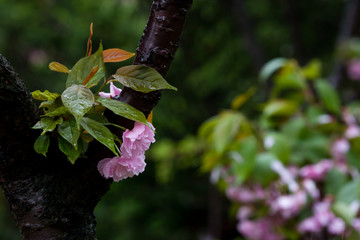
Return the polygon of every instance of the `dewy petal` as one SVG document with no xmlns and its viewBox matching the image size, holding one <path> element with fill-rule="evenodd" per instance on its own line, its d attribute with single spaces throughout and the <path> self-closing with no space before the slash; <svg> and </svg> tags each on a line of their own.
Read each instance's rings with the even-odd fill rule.
<svg viewBox="0 0 360 240">
<path fill-rule="evenodd" d="M 145 152 L 149 147 L 152 142 L 155 142 L 153 130 L 149 127 L 136 121 L 133 130 L 127 130 L 122 134 L 123 142 L 120 148 L 122 153 L 121 157 L 107 158 L 100 161 L 98 165 L 98 169 L 101 174 L 106 178 L 112 177 L 116 182 L 139 174 L 145 170 L 146 163 L 145 162 Z M 150 126 L 154 129 L 152 125 Z"/>
<path fill-rule="evenodd" d="M 113 177 L 114 170 L 117 164 L 118 158 L 119 157 L 116 157 L 112 158 L 106 158 L 100 161 L 97 166 L 98 170 L 103 177 L 107 178 Z"/>
<path fill-rule="evenodd" d="M 123 143 L 120 148 L 120 149 L 125 156 L 130 157 L 135 156 L 144 155 L 145 151 L 149 148 L 151 143 L 155 142 L 154 133 L 149 127 L 139 122 L 135 122 L 134 127 L 130 132 L 130 130 L 126 130 L 123 134 L 122 139 L 123 139 Z"/>
<path fill-rule="evenodd" d="M 114 82 L 110 82 L 110 93 L 100 92 L 99 93 L 100 96 L 106 98 L 112 98 L 118 95 L 120 95 L 121 91 L 122 91 L 121 89 L 116 87 L 113 83 Z"/>
<path fill-rule="evenodd" d="M 111 97 L 114 97 L 120 95 L 121 91 L 122 91 L 121 89 L 116 87 L 113 83 L 114 82 L 110 82 L 110 93 Z"/>
<path fill-rule="evenodd" d="M 111 94 L 110 93 L 100 92 L 99 91 L 99 95 L 104 98 L 110 98 Z"/>
</svg>

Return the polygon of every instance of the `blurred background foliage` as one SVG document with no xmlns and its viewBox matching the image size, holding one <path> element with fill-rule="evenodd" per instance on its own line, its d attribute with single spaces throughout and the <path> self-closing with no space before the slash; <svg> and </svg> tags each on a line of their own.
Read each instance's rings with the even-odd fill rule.
<svg viewBox="0 0 360 240">
<path fill-rule="evenodd" d="M 232 222 L 227 217 L 227 210 L 221 206 L 229 204 L 209 183 L 209 176 L 199 171 L 196 151 L 202 151 L 203 146 L 196 144 L 193 137 L 202 122 L 227 107 L 238 94 L 246 92 L 251 86 L 258 85 L 260 91 L 243 107 L 250 117 L 256 105 L 267 93 L 268 86 L 258 84 L 258 71 L 266 61 L 275 57 L 297 58 L 301 65 L 316 57 L 323 63 L 323 76 L 334 76 L 339 65 L 335 56 L 335 50 L 344 29 L 344 17 L 348 14 L 346 8 L 351 1 L 327 0 L 308 0 L 298 1 L 276 0 L 195 0 L 187 20 L 179 48 L 167 77 L 168 82 L 177 87 L 179 92 L 164 91 L 160 102 L 154 112 L 154 124 L 157 129 L 157 141 L 148 156 L 146 172 L 140 176 L 114 184 L 96 209 L 98 239 L 120 240 L 143 239 L 213 239 L 208 236 L 216 236 L 222 239 L 233 239 L 237 234 Z M 0 0 L 0 51 L 12 64 L 31 91 L 36 90 L 62 91 L 65 86 L 65 75 L 49 71 L 48 66 L 49 61 L 58 61 L 71 68 L 77 60 L 85 55 L 90 22 L 94 23 L 93 49 L 102 41 L 105 49 L 115 47 L 134 52 L 147 20 L 152 1 L 128 0 L 88 0 L 68 1 L 46 0 Z M 0 239 L 19 239 L 17 232 L 8 213 L 6 201 L 2 196 L 0 200 Z M 357 97 L 359 93 L 346 87 L 343 96 Z M 118 68 L 119 64 L 106 64 L 109 75 Z M 359 35 L 360 29 L 357 21 L 350 35 Z M 131 64 L 129 59 L 124 65 Z"/>
</svg>

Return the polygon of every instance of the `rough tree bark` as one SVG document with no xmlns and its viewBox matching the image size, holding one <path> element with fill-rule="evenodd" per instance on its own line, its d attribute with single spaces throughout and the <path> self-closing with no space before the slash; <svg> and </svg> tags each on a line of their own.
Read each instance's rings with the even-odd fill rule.
<svg viewBox="0 0 360 240">
<path fill-rule="evenodd" d="M 31 128 L 38 120 L 38 110 L 32 101 L 31 95 L 7 60 L 0 54 L 0 111 L 2 115 L 0 122 L 0 184 L 9 203 L 10 208 L 23 239 L 95 239 L 95 217 L 93 213 L 95 207 L 103 195 L 107 192 L 112 181 L 103 179 L 97 171 L 97 162 L 106 157 L 111 157 L 112 153 L 100 144 L 94 143 L 89 148 L 86 159 L 79 159 L 74 165 L 70 164 L 57 148 L 53 140 L 46 158 L 34 153 L 33 144 L 39 133 Z M 141 64 L 153 67 L 165 77 L 178 46 L 179 39 L 187 13 L 191 6 L 193 0 L 155 0 L 152 5 L 150 16 L 137 50 L 134 64 Z M 150 112 L 160 98 L 160 91 L 144 94 L 125 88 L 119 99 L 132 105 L 146 114 Z M 132 122 L 119 118 L 120 124 L 132 127 Z"/>
</svg>

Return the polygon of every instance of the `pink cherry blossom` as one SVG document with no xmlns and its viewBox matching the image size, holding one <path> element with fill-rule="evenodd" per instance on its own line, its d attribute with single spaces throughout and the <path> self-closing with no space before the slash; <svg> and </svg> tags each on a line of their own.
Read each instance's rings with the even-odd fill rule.
<svg viewBox="0 0 360 240">
<path fill-rule="evenodd" d="M 155 142 L 154 135 L 154 130 L 153 132 L 154 127 L 149 123 L 151 125 L 152 129 L 149 127 L 139 122 L 135 122 L 134 128 L 131 131 L 127 129 L 123 134 L 123 142 L 120 149 L 123 155 L 127 157 L 128 158 L 135 156 L 143 155 L 144 153 L 149 147 L 151 143 Z"/>
<path fill-rule="evenodd" d="M 103 177 L 108 178 L 112 178 L 116 182 L 138 174 L 144 171 L 146 165 L 145 160 L 145 152 L 149 147 L 151 143 L 155 142 L 153 129 L 155 128 L 151 125 L 152 129 L 144 124 L 137 122 L 136 121 L 133 130 L 126 130 L 123 134 L 122 138 L 123 142 L 120 148 L 122 153 L 121 157 L 107 158 L 101 160 L 98 164 L 98 170 Z"/>
<path fill-rule="evenodd" d="M 110 82 L 110 93 L 100 92 L 99 93 L 100 96 L 106 98 L 112 98 L 118 95 L 120 95 L 120 94 L 122 90 L 116 87 L 113 83 L 114 82 Z"/>
<path fill-rule="evenodd" d="M 323 160 L 315 164 L 311 165 L 304 166 L 304 167 L 300 169 L 300 175 L 304 178 L 311 179 L 316 181 L 318 180 L 322 180 L 327 172 L 333 167 L 333 164 L 331 160 Z"/>
<path fill-rule="evenodd" d="M 106 178 L 113 178 L 114 181 L 117 182 L 119 181 L 138 174 L 144 171 L 146 164 L 143 156 L 139 156 L 139 157 L 130 159 L 122 156 L 121 157 L 107 158 L 106 158 L 102 160 L 98 163 L 98 169 L 101 174 L 102 175 Z"/>
</svg>

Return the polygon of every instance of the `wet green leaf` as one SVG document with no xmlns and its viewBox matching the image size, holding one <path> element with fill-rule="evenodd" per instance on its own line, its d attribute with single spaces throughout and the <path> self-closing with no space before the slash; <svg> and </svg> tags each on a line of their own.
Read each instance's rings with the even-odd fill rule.
<svg viewBox="0 0 360 240">
<path fill-rule="evenodd" d="M 78 146 L 78 140 L 80 135 L 80 131 L 77 127 L 76 122 L 74 118 L 72 118 L 67 121 L 65 121 L 61 124 L 59 125 L 57 129 L 60 136 L 64 138 L 67 141 L 77 150 Z"/>
<path fill-rule="evenodd" d="M 60 136 L 58 138 L 58 144 L 59 148 L 67 157 L 72 164 L 76 163 L 75 162 L 81 154 L 82 153 L 82 149 L 81 144 L 77 145 L 80 146 L 76 149 L 66 140 Z"/>
<path fill-rule="evenodd" d="M 56 93 L 52 93 L 47 90 L 46 90 L 43 92 L 39 91 L 41 90 L 37 90 L 33 92 L 32 93 L 32 97 L 37 100 L 46 101 L 46 100 L 50 101 L 54 101 L 56 98 L 60 96 L 60 95 Z"/>
<path fill-rule="evenodd" d="M 51 132 L 55 129 L 57 125 L 62 123 L 63 121 L 63 119 L 61 118 L 55 118 L 57 119 L 50 117 L 43 117 L 45 118 L 41 118 L 40 122 L 41 128 L 44 131 L 40 134 L 43 135 L 47 132 Z"/>
<path fill-rule="evenodd" d="M 71 114 L 67 107 L 63 106 L 60 107 L 52 111 L 47 112 L 44 116 L 52 117 L 59 116 L 67 116 L 71 115 Z"/>
<path fill-rule="evenodd" d="M 103 58 L 103 48 L 101 42 L 99 48 L 93 55 L 83 58 L 78 61 L 71 70 L 68 76 L 66 83 L 67 88 L 74 84 L 78 85 L 82 85 L 87 77 L 91 74 L 93 76 L 89 79 L 87 79 L 87 83 L 84 85 L 90 87 L 97 84 L 105 75 L 105 70 Z M 98 70 L 94 73 L 94 69 Z"/>
<path fill-rule="evenodd" d="M 114 76 L 115 80 L 119 82 L 125 86 L 133 89 L 140 92 L 147 93 L 152 91 L 166 89 L 177 90 L 176 88 L 167 83 L 165 79 L 154 69 L 146 66 L 140 65 L 132 65 L 119 68 Z"/>
<path fill-rule="evenodd" d="M 69 87 L 62 93 L 61 98 L 64 105 L 71 112 L 75 118 L 78 126 L 79 126 L 81 119 L 92 107 L 94 103 L 94 97 L 93 93 L 89 89 L 82 85 L 71 85 L 73 86 Z"/>
<path fill-rule="evenodd" d="M 93 137 L 98 141 L 110 149 L 114 154 L 118 156 L 118 154 L 115 149 L 115 144 L 113 135 L 107 127 L 106 127 L 102 124 L 96 121 L 89 118 L 83 117 L 81 120 L 81 126 Z"/>
<path fill-rule="evenodd" d="M 40 135 L 35 141 L 34 146 L 34 150 L 39 154 L 41 154 L 45 156 L 46 158 L 46 154 L 48 150 L 50 143 L 50 137 L 47 135 Z"/>
<path fill-rule="evenodd" d="M 108 98 L 104 98 L 100 97 L 96 99 L 96 101 L 116 114 L 125 118 L 135 121 L 140 122 L 146 125 L 150 126 L 144 114 L 140 111 L 131 106 L 130 105 L 120 101 Z"/>
</svg>

